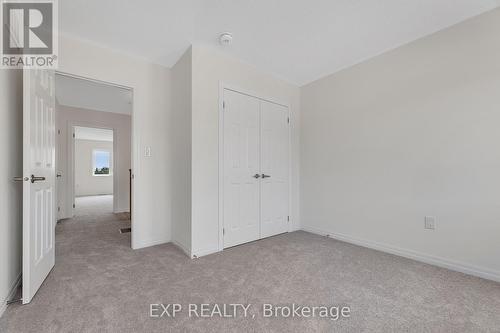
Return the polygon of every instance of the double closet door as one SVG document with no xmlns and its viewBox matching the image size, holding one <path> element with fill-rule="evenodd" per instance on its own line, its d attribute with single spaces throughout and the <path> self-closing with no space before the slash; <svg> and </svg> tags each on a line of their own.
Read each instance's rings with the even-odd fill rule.
<svg viewBox="0 0 500 333">
<path fill-rule="evenodd" d="M 287 232 L 289 219 L 289 111 L 287 107 L 230 90 L 224 89 L 223 129 L 223 201 L 224 248 Z"/>
</svg>

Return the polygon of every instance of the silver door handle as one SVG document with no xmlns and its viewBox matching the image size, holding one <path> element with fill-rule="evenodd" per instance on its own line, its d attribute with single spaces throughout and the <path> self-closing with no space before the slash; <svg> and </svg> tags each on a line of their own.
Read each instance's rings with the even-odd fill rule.
<svg viewBox="0 0 500 333">
<path fill-rule="evenodd" d="M 37 177 L 33 175 L 31 175 L 31 183 L 35 183 L 37 181 L 44 181 L 47 179 L 44 177 Z"/>
<path fill-rule="evenodd" d="M 16 181 L 27 181 L 30 179 L 27 177 L 14 177 L 13 180 Z"/>
<path fill-rule="evenodd" d="M 272 176 L 268 175 L 262 174 L 262 178 L 265 179 L 265 178 L 269 178 Z"/>
<path fill-rule="evenodd" d="M 260 178 L 260 175 L 258 174 L 256 174 L 252 177 L 258 179 Z"/>
<path fill-rule="evenodd" d="M 62 174 L 61 173 L 57 173 L 56 176 L 58 178 L 62 177 Z"/>
</svg>

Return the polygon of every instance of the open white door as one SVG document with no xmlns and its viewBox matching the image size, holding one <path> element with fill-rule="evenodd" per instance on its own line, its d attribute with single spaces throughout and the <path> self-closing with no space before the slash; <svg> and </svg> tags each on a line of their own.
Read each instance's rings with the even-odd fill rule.
<svg viewBox="0 0 500 333">
<path fill-rule="evenodd" d="M 23 152 L 23 255 L 22 292 L 23 305 L 30 302 L 55 264 L 55 224 L 56 220 L 55 197 L 55 103 L 54 72 L 47 70 L 30 70 L 24 69 Z"/>
</svg>

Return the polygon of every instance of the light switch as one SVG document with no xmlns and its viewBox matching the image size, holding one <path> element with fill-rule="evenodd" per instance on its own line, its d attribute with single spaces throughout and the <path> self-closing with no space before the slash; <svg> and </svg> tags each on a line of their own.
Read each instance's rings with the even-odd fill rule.
<svg viewBox="0 0 500 333">
<path fill-rule="evenodd" d="M 151 157 L 151 148 L 150 146 L 146 146 L 145 149 L 145 155 L 143 156 L 147 157 Z"/>
<path fill-rule="evenodd" d="M 436 228 L 436 217 L 432 216 L 426 216 L 425 219 L 425 229 L 431 230 L 435 230 Z"/>
</svg>

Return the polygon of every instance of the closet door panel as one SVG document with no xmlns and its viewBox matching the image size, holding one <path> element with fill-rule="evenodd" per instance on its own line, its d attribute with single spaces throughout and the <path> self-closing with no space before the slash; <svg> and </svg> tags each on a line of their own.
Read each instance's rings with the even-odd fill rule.
<svg viewBox="0 0 500 333">
<path fill-rule="evenodd" d="M 224 90 L 224 100 L 225 104 L 224 113 L 224 200 L 223 204 L 224 236 L 224 248 L 260 239 L 260 178 L 254 177 L 260 173 L 260 105 L 258 99 L 229 90 Z"/>
<path fill-rule="evenodd" d="M 289 126 L 288 122 L 289 112 L 287 107 L 264 101 L 261 101 L 261 171 L 263 175 L 261 182 L 261 238 L 267 237 L 287 232 L 288 228 L 289 200 Z"/>
</svg>

